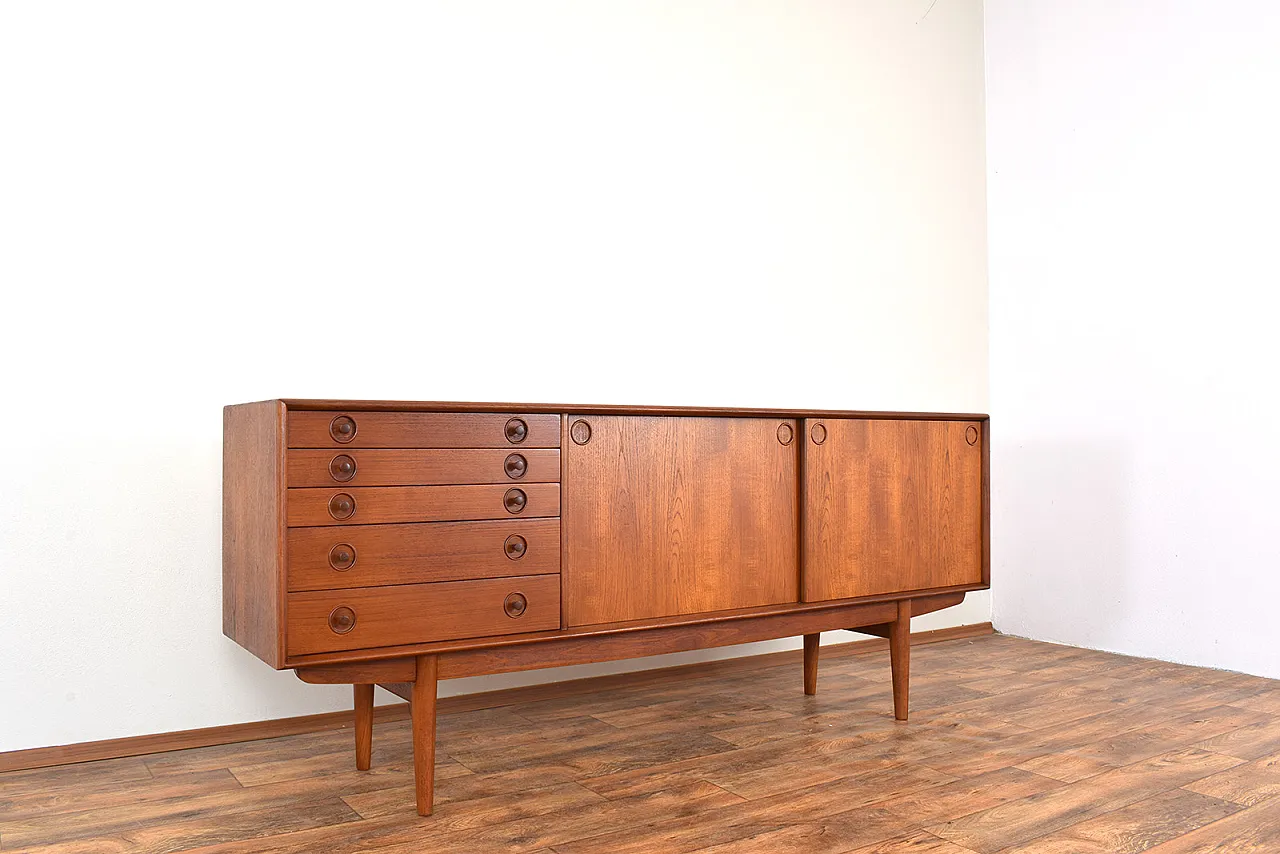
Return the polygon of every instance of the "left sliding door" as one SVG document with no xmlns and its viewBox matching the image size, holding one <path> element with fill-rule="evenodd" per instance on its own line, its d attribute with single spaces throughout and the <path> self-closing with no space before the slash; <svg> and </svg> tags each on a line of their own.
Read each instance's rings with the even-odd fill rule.
<svg viewBox="0 0 1280 854">
<path fill-rule="evenodd" d="M 567 626 L 579 626 L 752 607 L 798 601 L 796 449 L 799 443 L 797 423 L 787 419 L 653 416 L 570 415 L 568 421 L 562 500 L 563 606 Z"/>
</svg>

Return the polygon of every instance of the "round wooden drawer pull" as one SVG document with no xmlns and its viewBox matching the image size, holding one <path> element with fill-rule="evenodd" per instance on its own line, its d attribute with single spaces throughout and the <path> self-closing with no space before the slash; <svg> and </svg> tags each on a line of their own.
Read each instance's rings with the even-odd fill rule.
<svg viewBox="0 0 1280 854">
<path fill-rule="evenodd" d="M 346 482 L 352 480 L 357 472 L 357 466 L 355 461 L 350 455 L 342 454 L 333 458 L 330 463 L 329 468 L 332 479 L 339 482 Z"/>
<path fill-rule="evenodd" d="M 518 479 L 523 477 L 527 473 L 528 465 L 527 460 L 522 454 L 514 453 L 505 458 L 504 469 L 507 476 L 512 479 Z"/>
<path fill-rule="evenodd" d="M 509 513 L 516 514 L 520 513 L 525 509 L 527 502 L 527 495 L 523 490 L 514 488 L 507 490 L 504 496 L 504 507 Z"/>
<path fill-rule="evenodd" d="M 357 430 L 356 422 L 351 418 L 345 415 L 336 417 L 331 421 L 330 428 L 330 433 L 332 438 L 339 443 L 348 443 L 355 437 Z"/>
<path fill-rule="evenodd" d="M 506 538 L 504 545 L 504 551 L 508 559 L 517 560 L 524 556 L 527 550 L 527 541 L 523 536 L 517 535 L 511 535 Z"/>
<path fill-rule="evenodd" d="M 345 634 L 349 632 L 354 628 L 356 621 L 356 616 L 354 610 L 347 606 L 339 606 L 332 611 L 328 618 L 328 624 L 331 630 L 337 634 Z"/>
<path fill-rule="evenodd" d="M 518 444 L 523 442 L 527 438 L 528 432 L 527 424 L 524 420 L 517 418 L 512 418 L 506 423 L 505 430 L 506 439 L 513 444 Z"/>
<path fill-rule="evenodd" d="M 354 514 L 356 507 L 356 503 L 354 497 L 347 493 L 338 493 L 331 498 L 328 505 L 328 510 L 331 516 L 337 520 L 344 520 L 349 518 Z"/>
<path fill-rule="evenodd" d="M 508 595 L 505 599 L 503 604 L 504 612 L 510 617 L 514 619 L 520 617 L 525 611 L 527 607 L 527 598 L 521 593 L 516 592 Z"/>
<path fill-rule="evenodd" d="M 328 559 L 332 568 L 338 571 L 345 571 L 349 569 L 354 565 L 356 558 L 356 551 L 352 545 L 345 543 L 340 543 L 331 548 Z"/>
</svg>

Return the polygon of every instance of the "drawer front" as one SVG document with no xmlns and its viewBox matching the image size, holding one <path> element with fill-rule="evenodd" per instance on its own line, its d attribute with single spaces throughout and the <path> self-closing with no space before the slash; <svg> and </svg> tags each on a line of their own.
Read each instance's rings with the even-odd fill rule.
<svg viewBox="0 0 1280 854">
<path fill-rule="evenodd" d="M 557 629 L 560 625 L 558 574 L 342 590 L 289 593 L 287 650 L 290 656 Z"/>
<path fill-rule="evenodd" d="M 560 419 L 558 415 L 541 414 L 454 413 L 331 411 L 290 411 L 287 417 L 287 439 L 289 448 L 558 448 L 560 444 Z"/>
<path fill-rule="evenodd" d="M 560 506 L 560 484 L 531 484 L 515 485 L 497 484 L 452 486 L 293 488 L 287 490 L 286 518 L 290 527 L 528 518 L 559 516 Z"/>
<path fill-rule="evenodd" d="M 319 487 L 339 485 L 372 486 L 555 482 L 560 481 L 560 451 L 553 449 L 523 449 L 393 450 L 345 449 L 341 451 L 310 449 L 295 449 L 287 452 L 287 482 L 290 487 Z"/>
<path fill-rule="evenodd" d="M 297 591 L 408 584 L 558 573 L 560 566 L 560 524 L 558 519 L 523 520 L 292 528 L 288 533 L 287 561 L 289 591 Z"/>
</svg>

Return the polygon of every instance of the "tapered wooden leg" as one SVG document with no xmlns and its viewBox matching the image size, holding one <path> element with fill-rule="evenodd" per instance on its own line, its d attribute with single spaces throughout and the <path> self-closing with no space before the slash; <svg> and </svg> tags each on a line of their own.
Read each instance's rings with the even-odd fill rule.
<svg viewBox="0 0 1280 854">
<path fill-rule="evenodd" d="M 899 600 L 897 604 L 897 617 L 890 625 L 889 635 L 894 709 L 895 718 L 900 721 L 907 721 L 908 715 L 910 653 L 910 628 L 911 606 L 910 600 Z"/>
<path fill-rule="evenodd" d="M 374 684 L 354 684 L 354 726 L 355 734 L 356 766 L 358 770 L 369 770 L 371 763 L 371 757 L 373 722 Z"/>
<path fill-rule="evenodd" d="M 416 674 L 411 696 L 412 733 L 417 809 L 419 815 L 426 816 L 432 814 L 434 783 L 436 712 L 437 688 L 437 655 L 423 655 L 417 657 Z"/>
<path fill-rule="evenodd" d="M 808 634 L 803 636 L 804 646 L 803 681 L 805 695 L 816 695 L 820 639 L 820 634 Z"/>
</svg>

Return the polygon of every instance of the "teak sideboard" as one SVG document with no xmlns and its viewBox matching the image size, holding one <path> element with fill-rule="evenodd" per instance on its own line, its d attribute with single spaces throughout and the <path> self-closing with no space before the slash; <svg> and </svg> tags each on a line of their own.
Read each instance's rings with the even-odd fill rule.
<svg viewBox="0 0 1280 854">
<path fill-rule="evenodd" d="M 815 694 L 820 631 L 847 629 L 889 638 L 895 717 L 907 719 L 910 618 L 962 602 L 965 592 L 989 587 L 989 423 L 986 415 L 699 408 L 291 400 L 230 405 L 224 409 L 223 633 L 276 669 L 292 668 L 304 682 L 354 685 L 356 767 L 370 767 L 374 686 L 380 684 L 410 701 L 418 813 L 432 810 L 437 680 L 611 660 L 801 635 L 804 639 L 803 691 Z"/>
</svg>

